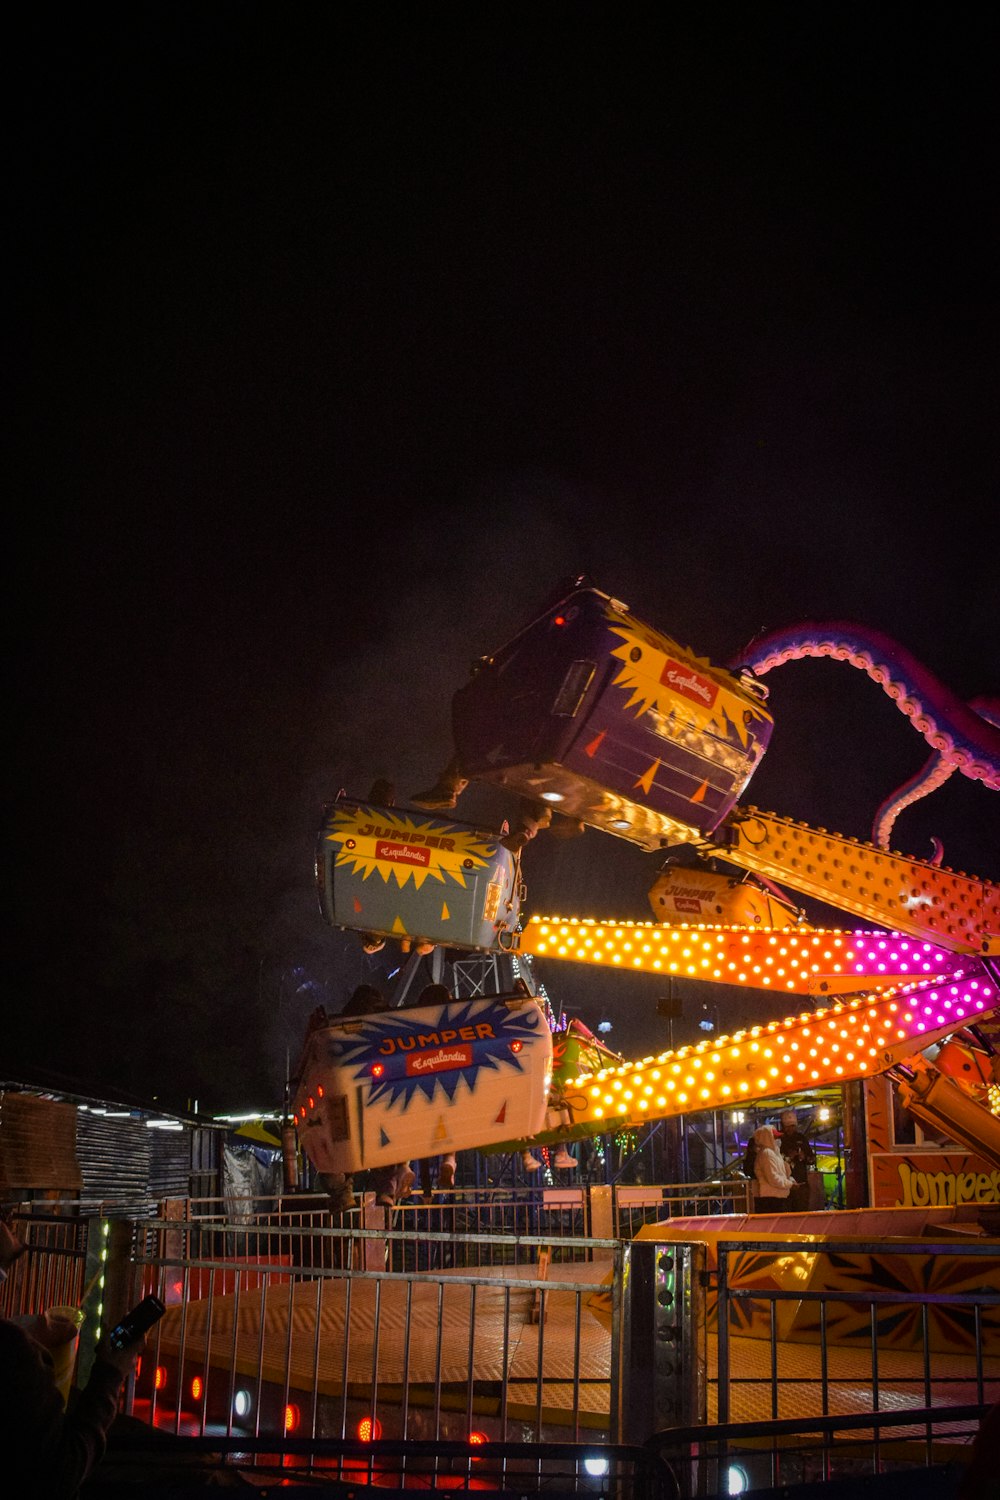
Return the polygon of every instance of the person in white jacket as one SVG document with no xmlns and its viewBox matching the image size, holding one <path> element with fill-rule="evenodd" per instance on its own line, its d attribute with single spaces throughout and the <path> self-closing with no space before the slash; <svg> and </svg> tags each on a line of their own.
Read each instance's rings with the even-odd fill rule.
<svg viewBox="0 0 1000 1500">
<path fill-rule="evenodd" d="M 775 1133 L 772 1127 L 765 1125 L 755 1130 L 753 1138 L 756 1148 L 754 1163 L 754 1173 L 756 1188 L 754 1211 L 758 1213 L 771 1213 L 788 1211 L 789 1196 L 795 1184 L 795 1180 L 778 1148 Z"/>
</svg>

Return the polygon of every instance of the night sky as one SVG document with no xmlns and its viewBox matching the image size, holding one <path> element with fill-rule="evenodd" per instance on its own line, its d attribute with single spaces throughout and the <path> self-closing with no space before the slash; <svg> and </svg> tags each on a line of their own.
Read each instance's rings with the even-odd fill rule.
<svg viewBox="0 0 1000 1500">
<path fill-rule="evenodd" d="M 15 609 L 14 954 L 0 1053 L 0 1077 L 220 1110 L 280 1105 L 286 1055 L 316 1002 L 337 1008 L 359 981 L 384 973 L 320 918 L 313 885 L 313 845 L 322 802 L 388 775 L 402 800 L 428 785 L 450 749 L 450 702 L 472 659 L 503 644 L 565 575 L 582 571 L 648 622 L 721 664 L 764 629 L 828 618 L 859 621 L 898 639 L 961 697 L 998 691 L 995 55 L 979 8 L 923 17 L 798 7 L 548 5 L 295 8 L 145 4 L 21 22 L 12 175 L 12 546 Z M 874 684 L 845 664 L 807 660 L 769 674 L 774 739 L 744 801 L 864 838 L 882 797 L 924 763 L 928 747 Z M 592 830 L 572 844 L 539 839 L 524 857 L 531 912 L 642 918 L 659 859 Z M 958 776 L 896 823 L 894 846 L 927 858 L 936 834 L 953 869 L 1000 877 L 1000 797 Z M 652 979 L 616 988 L 573 966 L 538 966 L 554 1002 L 614 1018 L 613 1042 L 630 1057 L 665 1045 Z M 514 809 L 474 787 L 462 811 L 498 820 Z"/>
</svg>

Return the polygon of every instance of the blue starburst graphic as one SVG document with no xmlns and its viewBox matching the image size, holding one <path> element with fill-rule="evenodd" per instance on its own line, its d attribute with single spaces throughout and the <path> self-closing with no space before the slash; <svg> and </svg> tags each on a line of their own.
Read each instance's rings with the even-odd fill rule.
<svg viewBox="0 0 1000 1500">
<path fill-rule="evenodd" d="M 330 1061 L 353 1068 L 356 1081 L 369 1083 L 368 1104 L 385 1100 L 390 1108 L 401 1098 L 403 1111 L 418 1092 L 430 1100 L 439 1088 L 452 1101 L 462 1079 L 473 1093 L 479 1069 L 525 1071 L 521 1059 L 522 1050 L 540 1037 L 542 1019 L 536 1009 L 513 1010 L 502 1004 L 485 1005 L 480 1001 L 448 1004 L 435 1011 L 403 1012 L 364 1019 L 364 1033 L 330 1042 Z"/>
</svg>

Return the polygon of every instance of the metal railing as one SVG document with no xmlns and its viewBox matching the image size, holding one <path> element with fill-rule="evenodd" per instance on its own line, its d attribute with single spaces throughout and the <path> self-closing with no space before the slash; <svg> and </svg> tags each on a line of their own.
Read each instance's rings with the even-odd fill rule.
<svg viewBox="0 0 1000 1500">
<path fill-rule="evenodd" d="M 529 1266 L 538 1261 L 538 1238 L 548 1245 L 552 1262 L 585 1261 L 593 1256 L 586 1242 L 591 1233 L 588 1198 L 584 1188 L 566 1188 L 523 1192 L 496 1190 L 485 1194 L 459 1191 L 434 1194 L 429 1201 L 409 1198 L 397 1207 L 392 1225 L 413 1235 L 409 1250 L 391 1257 L 392 1267 L 399 1270 L 462 1267 Z M 427 1249 L 420 1248 L 423 1237 L 427 1237 Z"/>
<path fill-rule="evenodd" d="M 589 1196 L 584 1188 L 542 1189 L 436 1190 L 429 1194 L 411 1194 L 390 1210 L 377 1205 L 371 1192 L 358 1192 L 356 1208 L 332 1215 L 326 1195 L 292 1196 L 256 1200 L 233 1219 L 229 1200 L 195 1200 L 185 1207 L 184 1219 L 214 1233 L 216 1251 L 235 1258 L 252 1259 L 265 1245 L 270 1256 L 279 1255 L 301 1270 L 349 1266 L 334 1242 L 318 1233 L 333 1226 L 347 1230 L 393 1230 L 386 1268 L 401 1272 L 531 1265 L 537 1258 L 537 1249 L 527 1243 L 541 1238 L 550 1244 L 550 1259 L 555 1262 L 593 1258 L 581 1241 L 591 1235 Z M 318 1231 L 314 1237 L 300 1231 Z"/>
<path fill-rule="evenodd" d="M 861 1415 L 673 1428 L 652 1435 L 644 1446 L 667 1463 L 683 1497 L 782 1491 L 821 1496 L 823 1500 L 855 1500 L 859 1493 L 876 1495 L 870 1486 L 876 1476 L 900 1476 L 901 1484 L 891 1492 L 915 1500 L 940 1500 L 955 1493 L 954 1483 L 967 1469 L 972 1444 L 990 1407 L 969 1405 L 947 1409 L 926 1408 Z"/>
<path fill-rule="evenodd" d="M 0 1291 L 0 1315 L 11 1317 L 33 1313 L 57 1306 L 79 1307 L 85 1283 L 89 1227 L 87 1219 L 61 1217 L 47 1212 L 43 1213 L 21 1213 L 14 1217 L 14 1229 L 22 1233 L 29 1222 L 31 1227 L 31 1252 L 15 1260 Z"/>
<path fill-rule="evenodd" d="M 612 1241 L 576 1240 L 580 1263 L 552 1266 L 550 1237 L 436 1234 L 411 1230 L 309 1228 L 258 1224 L 249 1255 L 228 1252 L 232 1234 L 225 1224 L 205 1220 L 137 1222 L 130 1259 L 132 1301 L 152 1290 L 167 1303 L 167 1315 L 155 1326 L 127 1400 L 132 1414 L 175 1433 L 217 1432 L 349 1438 L 367 1423 L 394 1438 L 466 1439 L 478 1427 L 496 1440 L 611 1439 L 613 1402 L 613 1268 L 621 1248 Z M 598 1251 L 608 1262 L 592 1267 L 585 1258 Z M 240 1228 L 236 1248 L 245 1249 L 249 1233 Z"/>
<path fill-rule="evenodd" d="M 762 1238 L 723 1241 L 716 1246 L 717 1418 L 722 1425 L 749 1412 L 765 1421 L 797 1415 L 843 1415 L 851 1410 L 874 1411 L 940 1403 L 987 1403 L 1000 1399 L 1000 1251 L 995 1243 L 968 1241 L 838 1239 L 833 1245 Z"/>
<path fill-rule="evenodd" d="M 102 1467 L 109 1497 L 118 1494 L 115 1471 L 119 1464 L 130 1476 L 144 1459 L 153 1473 L 163 1464 L 179 1458 L 192 1478 L 190 1491 L 175 1478 L 170 1494 L 180 1500 L 201 1495 L 204 1484 L 230 1479 L 234 1468 L 255 1467 L 262 1485 L 274 1474 L 283 1486 L 307 1485 L 309 1495 L 351 1496 L 387 1491 L 397 1496 L 403 1490 L 499 1493 L 507 1497 L 587 1497 L 591 1500 L 679 1500 L 680 1491 L 670 1466 L 650 1447 L 590 1443 L 476 1443 L 377 1440 L 369 1443 L 335 1439 L 286 1439 L 279 1443 L 268 1439 L 211 1437 L 180 1439 L 165 1448 L 161 1434 L 153 1443 L 133 1433 L 110 1450 Z M 95 1493 L 104 1494 L 98 1477 Z"/>
<path fill-rule="evenodd" d="M 643 1225 L 671 1218 L 745 1214 L 750 1211 L 752 1184 L 740 1177 L 695 1183 L 635 1185 L 501 1186 L 415 1192 L 398 1204 L 396 1214 L 442 1232 L 499 1233 L 514 1235 L 544 1233 L 564 1241 L 595 1234 L 594 1193 L 611 1193 L 613 1238 L 630 1239 Z M 326 1193 L 315 1191 L 269 1196 L 231 1194 L 170 1200 L 184 1219 L 224 1222 L 230 1235 L 245 1234 L 249 1244 L 259 1224 L 285 1223 L 290 1227 L 330 1227 L 330 1204 Z M 52 1211 L 67 1216 L 89 1215 L 122 1216 L 115 1204 L 83 1205 L 76 1199 L 46 1206 Z M 374 1207 L 374 1193 L 357 1190 L 358 1206 L 342 1217 L 345 1224 L 359 1222 L 362 1207 Z M 164 1205 L 151 1203 L 143 1216 L 155 1218 Z"/>
<path fill-rule="evenodd" d="M 566 1241 L 595 1234 L 594 1193 L 611 1192 L 613 1238 L 630 1240 L 643 1225 L 671 1218 L 747 1214 L 751 1208 L 752 1182 L 736 1177 L 696 1183 L 635 1185 L 617 1184 L 608 1190 L 600 1185 L 463 1188 L 414 1193 L 397 1203 L 395 1227 L 412 1222 L 441 1233 L 525 1235 L 545 1234 Z M 225 1220 L 233 1233 L 243 1224 L 250 1231 L 263 1220 L 303 1227 L 326 1227 L 330 1222 L 328 1198 L 322 1193 L 236 1199 L 232 1196 L 186 1200 L 185 1216 L 194 1219 Z M 357 1191 L 358 1207 L 343 1216 L 343 1223 L 357 1222 L 363 1206 L 374 1207 L 374 1194 Z"/>
<path fill-rule="evenodd" d="M 388 1212 L 369 1203 L 334 1221 L 324 1199 L 276 1198 L 230 1220 L 221 1201 L 177 1202 L 161 1217 L 111 1221 L 69 1218 L 36 1204 L 25 1216 L 31 1247 L 0 1291 L 0 1309 L 7 1315 L 78 1302 L 107 1253 L 108 1317 L 152 1289 L 168 1304 L 168 1314 L 151 1335 L 126 1401 L 134 1416 L 175 1434 L 280 1442 L 286 1437 L 349 1443 L 364 1423 L 388 1439 L 466 1443 L 475 1431 L 497 1442 L 606 1444 L 621 1437 L 620 1395 L 660 1378 L 660 1343 L 688 1335 L 666 1310 L 687 1303 L 678 1283 L 652 1285 L 647 1356 L 625 1346 L 621 1296 L 624 1238 L 584 1238 L 575 1232 L 586 1194 L 575 1188 L 545 1192 L 439 1193 Z M 861 1240 L 804 1243 L 763 1235 L 719 1240 L 705 1276 L 693 1263 L 690 1285 L 704 1284 L 708 1311 L 691 1322 L 692 1349 L 703 1368 L 711 1433 L 780 1444 L 774 1483 L 800 1471 L 786 1462 L 792 1437 L 811 1449 L 800 1473 L 813 1473 L 818 1432 L 852 1433 L 861 1460 L 887 1423 L 904 1423 L 908 1462 L 923 1443 L 923 1463 L 940 1463 L 941 1445 L 968 1437 L 967 1414 L 1000 1399 L 1000 1253 L 995 1243 L 971 1239 Z M 633 1211 L 666 1219 L 669 1189 L 659 1189 L 659 1204 L 622 1201 L 619 1224 Z M 913 1435 L 934 1408 L 933 1439 Z M 644 1320 L 639 1302 L 628 1314 L 636 1330 Z M 657 1265 L 679 1242 L 658 1243 Z"/>
<path fill-rule="evenodd" d="M 631 1239 L 643 1225 L 678 1217 L 697 1217 L 747 1214 L 750 1210 L 750 1197 L 753 1184 L 748 1179 L 735 1178 L 692 1184 L 677 1184 L 638 1186 L 619 1184 L 614 1189 L 614 1216 L 615 1238 Z"/>
</svg>

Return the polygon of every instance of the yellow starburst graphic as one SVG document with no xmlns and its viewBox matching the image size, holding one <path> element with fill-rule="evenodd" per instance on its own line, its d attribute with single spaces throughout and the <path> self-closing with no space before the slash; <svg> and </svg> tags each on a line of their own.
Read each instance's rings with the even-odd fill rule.
<svg viewBox="0 0 1000 1500">
<path fill-rule="evenodd" d="M 429 877 L 444 883 L 450 880 L 464 887 L 467 874 L 483 869 L 496 856 L 496 847 L 479 834 L 431 819 L 423 821 L 402 813 L 397 814 L 384 809 L 346 806 L 335 812 L 327 839 L 336 846 L 336 866 L 350 866 L 352 873 L 367 879 L 374 874 L 380 875 L 387 884 L 394 879 L 401 888 L 412 880 L 418 890 Z"/>
<path fill-rule="evenodd" d="M 750 724 L 769 725 L 770 717 L 751 696 L 740 691 L 731 678 L 703 658 L 634 620 L 608 611 L 610 629 L 623 640 L 610 654 L 624 663 L 614 682 L 631 693 L 626 708 L 635 708 L 637 718 L 648 711 L 693 726 L 700 731 L 710 730 L 723 739 L 731 739 L 734 732 L 745 747 L 748 742 Z"/>
</svg>

